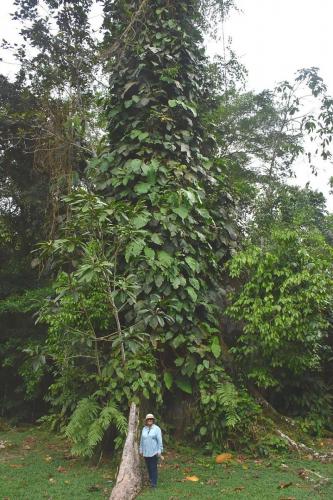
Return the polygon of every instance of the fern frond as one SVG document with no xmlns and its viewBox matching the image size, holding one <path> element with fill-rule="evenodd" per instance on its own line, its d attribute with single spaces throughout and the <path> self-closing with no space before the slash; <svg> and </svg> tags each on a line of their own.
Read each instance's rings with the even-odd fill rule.
<svg viewBox="0 0 333 500">
<path fill-rule="evenodd" d="M 88 436 L 87 435 L 88 446 L 93 449 L 101 442 L 106 431 L 113 423 L 120 434 L 123 436 L 126 434 L 127 426 L 127 422 L 125 417 L 110 400 L 107 405 L 102 410 L 99 415 L 98 419 L 93 422 L 89 429 Z"/>
<path fill-rule="evenodd" d="M 91 456 L 93 451 L 87 445 L 87 434 L 90 427 L 100 411 L 100 406 L 93 398 L 83 398 L 78 404 L 74 412 L 66 429 L 65 434 L 73 443 L 72 450 L 72 454 L 80 456 Z"/>
<path fill-rule="evenodd" d="M 231 428 L 235 426 L 240 420 L 240 418 L 237 411 L 239 402 L 239 397 L 238 392 L 235 386 L 229 382 L 224 383 L 218 383 L 216 392 L 218 397 L 218 400 L 225 414 L 226 418 L 225 420 L 226 426 Z"/>
<path fill-rule="evenodd" d="M 92 456 L 97 445 L 100 444 L 108 428 L 113 424 L 117 429 L 119 434 L 117 437 L 119 442 L 126 434 L 127 426 L 127 422 L 125 417 L 113 402 L 109 401 L 106 406 L 102 408 L 93 398 L 85 398 L 78 403 L 77 407 L 72 416 L 65 432 L 66 436 L 71 439 L 73 444 L 72 449 L 72 453 L 79 456 L 90 457 Z"/>
</svg>

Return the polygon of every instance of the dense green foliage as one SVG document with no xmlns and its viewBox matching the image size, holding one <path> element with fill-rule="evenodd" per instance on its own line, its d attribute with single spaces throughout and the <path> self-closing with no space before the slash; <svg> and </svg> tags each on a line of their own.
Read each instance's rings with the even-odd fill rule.
<svg viewBox="0 0 333 500">
<path fill-rule="evenodd" d="M 31 58 L 22 46 L 16 53 L 23 67 L 14 84 L 3 78 L 0 125 L 3 131 L 0 160 L 1 202 L 0 220 L 2 277 L 0 317 L 5 326 L 1 334 L 1 375 L 6 381 L 1 397 L 3 413 L 29 419 L 26 400 L 31 400 L 33 418 L 50 411 L 43 419 L 54 428 L 62 427 L 73 442 L 73 453 L 89 457 L 108 441 L 118 446 L 123 438 L 128 404 L 134 399 L 143 408 L 165 415 L 166 424 L 212 449 L 227 441 L 236 445 L 250 439 L 259 441 L 265 425 L 262 410 L 253 397 L 260 392 L 276 410 L 301 419 L 304 430 L 319 433 L 330 427 L 332 403 L 329 379 L 332 372 L 332 222 L 320 193 L 287 185 L 297 159 L 306 153 L 312 169 L 316 170 L 315 159 L 304 147 L 306 133 L 318 144 L 318 154 L 329 159 L 332 128 L 332 101 L 315 67 L 299 71 L 294 84 L 283 82 L 276 89 L 255 94 L 243 91 L 245 71 L 230 50 L 230 60 L 209 61 L 204 53 L 203 38 L 207 30 L 214 31 L 215 16 L 226 17 L 233 1 L 172 1 L 124 0 L 103 0 L 103 42 L 94 40 L 88 16 L 95 2 L 46 2 L 50 18 L 40 13 L 37 1 L 19 1 L 16 17 L 22 21 L 25 41 L 37 49 Z M 320 105 L 318 114 L 306 114 L 298 88 L 307 88 Z M 97 74 L 103 70 L 110 82 L 102 93 Z M 58 33 L 48 32 L 53 20 Z M 14 388 L 21 399 L 8 395 Z"/>
<path fill-rule="evenodd" d="M 283 368 L 283 376 L 288 380 L 304 376 L 305 373 L 318 369 L 322 355 L 321 351 L 329 326 L 328 315 L 331 308 L 332 268 L 332 250 L 325 242 L 321 235 L 314 233 L 310 234 L 305 231 L 293 231 L 289 229 L 275 229 L 263 248 L 252 244 L 233 258 L 229 266 L 231 277 L 238 277 L 247 272 L 246 282 L 239 295 L 235 297 L 228 311 L 232 317 L 245 323 L 238 347 L 234 349 L 238 356 L 246 359 L 250 378 L 254 379 L 259 387 L 277 386 L 279 382 L 274 374 Z"/>
<path fill-rule="evenodd" d="M 37 1 L 16 1 L 14 18 L 21 21 L 22 44 L 11 46 L 3 41 L 6 48 L 13 51 L 21 66 L 14 83 L 1 75 L 0 96 L 0 189 L 1 193 L 0 214 L 0 298 L 6 301 L 0 309 L 1 332 L 0 373 L 1 380 L 0 399 L 3 412 L 18 419 L 35 419 L 45 411 L 44 396 L 50 379 L 41 378 L 41 386 L 37 383 L 42 371 L 33 369 L 34 350 L 42 351 L 46 336 L 45 327 L 34 327 L 35 319 L 32 315 L 41 307 L 41 301 L 32 301 L 28 308 L 18 294 L 27 291 L 27 297 L 43 296 L 43 290 L 37 291 L 50 281 L 49 268 L 38 269 L 38 260 L 32 252 L 38 242 L 55 234 L 58 226 L 67 214 L 60 200 L 61 195 L 69 192 L 82 176 L 87 157 L 91 156 L 90 144 L 94 142 L 92 122 L 96 122 L 88 112 L 91 106 L 92 98 L 90 83 L 96 56 L 92 39 L 87 31 L 89 27 L 86 12 L 76 2 L 71 5 L 54 2 L 43 2 L 42 15 Z M 84 6 L 86 10 L 91 3 L 87 2 Z M 50 16 L 45 15 L 48 7 Z M 60 30 L 55 33 L 54 25 Z"/>
<path fill-rule="evenodd" d="M 17 300 L 17 295 L 28 289 L 36 289 L 38 280 L 37 272 L 31 265 L 31 252 L 38 241 L 45 238 L 46 234 L 45 222 L 47 218 L 45 207 L 49 193 L 49 179 L 47 174 L 40 174 L 34 170 L 32 153 L 35 142 L 35 128 L 40 126 L 38 103 L 33 94 L 19 81 L 11 83 L 5 77 L 1 77 L 0 92 L 0 189 L 1 193 L 0 214 L 0 301 L 8 298 L 7 302 L 1 302 L 0 311 L 0 376 L 1 380 L 0 397 L 2 412 L 11 415 L 20 414 L 21 418 L 33 418 L 40 413 L 35 411 L 33 399 L 41 401 L 46 388 L 41 389 L 38 385 L 36 374 L 29 367 L 29 359 L 24 350 L 42 342 L 43 334 L 40 328 L 36 329 L 31 314 L 37 310 L 39 306 L 28 305 L 25 301 Z"/>
</svg>

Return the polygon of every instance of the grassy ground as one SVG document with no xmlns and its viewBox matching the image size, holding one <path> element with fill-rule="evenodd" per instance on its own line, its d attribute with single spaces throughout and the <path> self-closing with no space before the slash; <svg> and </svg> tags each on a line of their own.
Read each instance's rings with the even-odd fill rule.
<svg viewBox="0 0 333 500">
<path fill-rule="evenodd" d="M 15 429 L 5 432 L 0 432 L 0 444 L 6 448 L 0 448 L 0 500 L 61 500 L 68 499 L 72 500 L 95 499 L 107 498 L 110 493 L 114 476 L 110 463 L 103 463 L 97 468 L 84 461 L 72 457 L 67 443 L 61 437 L 34 428 L 30 429 Z"/>
<path fill-rule="evenodd" d="M 288 457 L 261 460 L 245 457 L 235 458 L 227 464 L 215 464 L 213 460 L 179 455 L 175 456 L 160 468 L 160 478 L 158 491 L 147 489 L 138 497 L 143 500 L 154 499 L 164 500 L 201 499 L 213 500 L 235 498 L 242 500 L 248 499 L 269 500 L 278 499 L 290 500 L 317 499 L 322 498 L 333 499 L 333 487 L 332 482 L 322 483 L 320 478 L 311 472 L 306 471 L 315 471 L 326 478 L 333 477 L 332 464 L 323 464 L 309 460 L 300 460 Z M 200 481 L 192 482 L 185 478 L 196 476 Z"/>
<path fill-rule="evenodd" d="M 156 499 L 161 500 L 204 499 L 215 500 L 223 498 L 270 500 L 293 500 L 333 498 L 333 464 L 322 464 L 309 458 L 301 459 L 291 456 L 286 456 L 260 460 L 235 454 L 229 463 L 216 464 L 212 458 L 203 456 L 200 452 L 183 448 L 165 454 L 165 460 L 159 468 L 159 484 L 156 490 L 145 488 L 138 499 Z M 108 498 L 113 484 L 115 472 L 114 464 L 109 459 L 102 459 L 98 468 L 84 461 L 71 456 L 67 443 L 60 437 L 35 428 L 19 428 L 0 433 L 0 500 L 60 500 L 103 499 Z M 325 481 L 318 476 L 314 472 L 331 480 Z"/>
</svg>

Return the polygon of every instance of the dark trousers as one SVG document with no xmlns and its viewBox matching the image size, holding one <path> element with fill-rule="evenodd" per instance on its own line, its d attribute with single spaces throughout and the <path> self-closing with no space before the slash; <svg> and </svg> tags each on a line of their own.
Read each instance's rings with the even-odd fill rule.
<svg viewBox="0 0 333 500">
<path fill-rule="evenodd" d="M 155 456 L 149 457 L 145 457 L 145 460 L 149 476 L 150 481 L 152 486 L 155 487 L 157 486 L 157 476 L 158 478 L 157 465 L 158 457 L 156 454 Z"/>
</svg>

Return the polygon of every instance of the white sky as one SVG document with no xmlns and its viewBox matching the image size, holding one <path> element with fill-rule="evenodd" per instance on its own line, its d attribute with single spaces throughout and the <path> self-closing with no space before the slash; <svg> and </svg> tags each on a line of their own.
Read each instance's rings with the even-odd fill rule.
<svg viewBox="0 0 333 500">
<path fill-rule="evenodd" d="M 232 36 L 233 42 L 232 46 L 241 62 L 247 67 L 249 73 L 248 84 L 248 89 L 260 90 L 273 87 L 276 82 L 286 79 L 292 79 L 296 70 L 305 67 L 318 66 L 330 93 L 333 96 L 333 31 L 332 27 L 333 13 L 333 0 L 235 0 L 241 12 L 232 14 L 225 27 L 226 37 Z M 333 196 L 328 194 L 327 184 L 329 177 L 333 175 L 333 166 L 326 162 L 322 162 L 318 176 L 314 177 L 306 164 L 299 162 L 297 169 L 297 183 L 303 186 L 309 180 L 312 187 L 323 191 L 327 198 L 329 208 L 333 211 Z M 18 24 L 10 20 L 9 13 L 14 10 L 13 0 L 0 0 L 1 4 L 0 31 L 0 37 L 13 41 L 17 40 Z M 9 76 L 13 74 L 15 67 L 13 59 L 7 54 L 2 54 L 6 63 L 0 63 L 0 72 Z"/>
<path fill-rule="evenodd" d="M 291 80 L 298 69 L 314 66 L 318 67 L 331 95 L 333 95 L 333 31 L 332 27 L 333 15 L 333 0 L 236 0 L 239 8 L 242 12 L 232 14 L 225 27 L 225 36 L 232 36 L 232 45 L 239 59 L 248 68 L 248 88 L 256 90 L 273 87 L 276 82 L 283 80 Z M 333 212 L 333 196 L 329 194 L 328 180 L 333 174 L 333 165 L 329 162 L 322 161 L 318 164 L 319 172 L 315 178 L 305 161 L 299 161 L 296 170 L 297 177 L 296 183 L 303 186 L 309 181 L 312 188 L 320 190 L 326 195 L 328 209 Z"/>
</svg>

